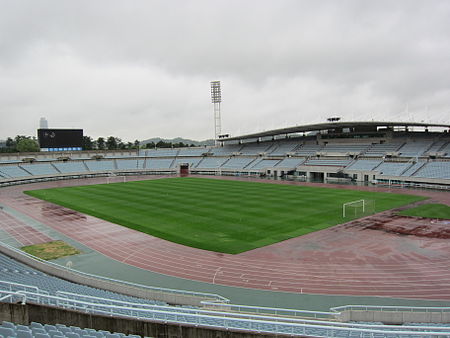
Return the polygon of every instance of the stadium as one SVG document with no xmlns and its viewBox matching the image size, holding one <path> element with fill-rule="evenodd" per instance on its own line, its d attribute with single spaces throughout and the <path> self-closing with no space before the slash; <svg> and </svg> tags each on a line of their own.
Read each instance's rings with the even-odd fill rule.
<svg viewBox="0 0 450 338">
<path fill-rule="evenodd" d="M 219 135 L 215 146 L 117 151 L 63 151 L 5 154 L 0 156 L 0 232 L 2 239 L 0 262 L 1 335 L 5 337 L 121 337 L 126 336 L 173 337 L 249 337 L 255 335 L 321 337 L 431 337 L 450 335 L 449 211 L 450 201 L 450 125 L 406 122 L 345 121 L 331 120 L 325 123 L 297 126 L 238 136 Z M 24 252 L 21 247 L 61 240 L 80 250 L 79 254 L 46 261 Z"/>
</svg>

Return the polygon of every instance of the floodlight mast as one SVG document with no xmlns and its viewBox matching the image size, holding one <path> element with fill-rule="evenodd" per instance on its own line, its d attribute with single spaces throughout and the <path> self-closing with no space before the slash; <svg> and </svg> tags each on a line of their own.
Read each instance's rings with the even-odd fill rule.
<svg viewBox="0 0 450 338">
<path fill-rule="evenodd" d="M 220 81 L 211 81 L 211 96 L 212 102 L 214 105 L 214 114 L 215 136 L 215 145 L 219 144 L 218 138 L 221 133 L 221 116 L 220 112 L 221 94 L 221 88 Z"/>
</svg>

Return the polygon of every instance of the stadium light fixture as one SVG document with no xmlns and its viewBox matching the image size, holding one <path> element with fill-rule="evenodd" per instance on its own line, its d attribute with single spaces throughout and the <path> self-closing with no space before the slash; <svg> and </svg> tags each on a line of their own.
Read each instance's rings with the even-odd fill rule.
<svg viewBox="0 0 450 338">
<path fill-rule="evenodd" d="M 214 140 L 215 138 L 215 144 L 218 145 L 218 140 L 219 136 L 221 133 L 221 116 L 220 112 L 221 96 L 221 86 L 220 81 L 211 81 L 211 98 L 212 102 L 214 105 L 214 119 L 215 135 Z"/>
</svg>

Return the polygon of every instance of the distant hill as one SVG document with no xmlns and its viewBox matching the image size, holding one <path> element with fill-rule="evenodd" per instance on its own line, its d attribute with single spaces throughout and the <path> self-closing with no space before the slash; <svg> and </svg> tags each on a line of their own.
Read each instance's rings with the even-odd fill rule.
<svg viewBox="0 0 450 338">
<path fill-rule="evenodd" d="M 171 139 L 165 139 L 158 137 L 149 139 L 141 141 L 140 140 L 140 145 L 142 146 L 152 142 L 156 144 L 160 141 L 167 142 L 175 143 L 179 143 L 181 142 L 185 144 L 189 144 L 189 145 L 193 144 L 196 146 L 205 146 L 205 145 L 209 146 L 214 145 L 214 140 L 212 139 L 201 141 L 197 141 L 189 139 L 186 139 L 179 137 Z"/>
</svg>

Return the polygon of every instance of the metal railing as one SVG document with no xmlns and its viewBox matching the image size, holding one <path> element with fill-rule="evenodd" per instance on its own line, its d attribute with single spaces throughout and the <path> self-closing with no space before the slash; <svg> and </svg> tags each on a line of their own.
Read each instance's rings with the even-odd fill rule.
<svg viewBox="0 0 450 338">
<path fill-rule="evenodd" d="M 387 337 L 393 335 L 397 337 L 430 337 L 450 335 L 450 327 L 420 326 L 402 326 L 374 325 L 312 320 L 255 314 L 248 314 L 187 308 L 140 304 L 115 301 L 116 305 L 100 303 L 101 297 L 91 297 L 93 301 L 70 299 L 59 296 L 44 295 L 40 293 L 24 291 L 11 292 L 7 290 L 0 290 L 0 294 L 22 297 L 22 302 L 39 298 L 41 304 L 51 304 L 67 309 L 81 311 L 87 313 L 97 314 L 136 319 L 144 319 L 158 322 L 193 325 L 218 329 L 247 331 L 257 333 L 271 333 L 322 337 L 367 336 Z M 6 296 L 0 298 L 6 300 Z"/>
</svg>

